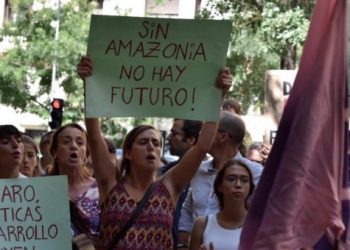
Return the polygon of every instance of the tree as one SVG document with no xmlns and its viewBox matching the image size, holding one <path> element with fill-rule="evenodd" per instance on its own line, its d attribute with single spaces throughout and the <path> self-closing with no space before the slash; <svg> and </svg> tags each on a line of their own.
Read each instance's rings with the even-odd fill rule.
<svg viewBox="0 0 350 250">
<path fill-rule="evenodd" d="M 56 6 L 52 7 L 46 0 L 11 0 L 11 7 L 13 20 L 5 24 L 4 28 L 0 31 L 0 41 L 9 41 L 13 46 L 0 56 L 0 102 L 12 106 L 21 110 L 37 114 L 44 118 L 48 119 L 49 115 L 52 68 L 52 64 L 55 59 L 58 65 L 56 74 L 67 96 L 64 106 L 63 123 L 82 121 L 84 113 L 84 102 L 83 85 L 76 73 L 76 67 L 81 55 L 86 53 L 88 34 L 90 23 L 90 16 L 92 12 L 102 1 L 91 1 L 81 0 L 63 1 L 60 11 L 59 40 L 55 41 L 55 27 L 58 11 Z M 101 119 L 101 125 L 102 131 L 119 145 L 127 130 L 124 126 L 128 122 L 122 119 Z M 141 122 L 148 120 L 135 118 L 130 120 L 133 125 L 137 125 Z M 126 15 L 116 6 L 115 11 L 122 15 Z"/>
<path fill-rule="evenodd" d="M 1 55 L 0 66 L 0 101 L 25 111 L 37 113 L 43 117 L 48 117 L 51 85 L 52 64 L 55 59 L 58 64 L 56 76 L 68 96 L 65 105 L 64 120 L 69 121 L 77 121 L 82 119 L 83 111 L 83 86 L 76 74 L 76 66 L 81 55 L 86 53 L 87 38 L 91 11 L 96 6 L 95 2 L 80 0 L 70 1 L 62 5 L 60 11 L 60 26 L 59 39 L 55 41 L 55 25 L 57 21 L 57 9 L 52 8 L 48 1 L 20 0 L 14 0 L 10 2 L 13 16 L 13 21 L 6 23 L 0 34 L 1 41 L 8 40 L 14 46 Z"/>
<path fill-rule="evenodd" d="M 264 79 L 265 71 L 269 69 L 295 69 L 302 46 L 306 37 L 310 16 L 313 8 L 315 4 L 315 0 L 251 0 L 247 1 L 235 0 L 208 0 L 207 5 L 199 14 L 200 18 L 210 19 L 219 17 L 232 20 L 233 24 L 229 54 L 227 62 L 233 72 L 234 78 L 234 85 L 232 97 L 241 103 L 243 112 L 246 112 L 249 107 L 254 106 L 262 111 L 264 106 Z"/>
</svg>

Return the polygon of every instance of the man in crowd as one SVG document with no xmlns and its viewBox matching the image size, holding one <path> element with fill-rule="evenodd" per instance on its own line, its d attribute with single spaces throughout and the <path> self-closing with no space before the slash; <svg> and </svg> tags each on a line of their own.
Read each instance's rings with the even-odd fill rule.
<svg viewBox="0 0 350 250">
<path fill-rule="evenodd" d="M 178 156 L 180 160 L 182 156 L 196 143 L 202 126 L 202 122 L 200 121 L 187 120 L 175 119 L 174 121 L 168 137 L 170 154 Z M 180 215 L 181 208 L 184 201 L 188 191 L 187 187 L 180 196 L 176 206 L 174 214 L 173 231 L 174 244 L 176 247 L 177 241 L 178 223 Z M 161 175 L 168 171 L 177 164 L 179 160 L 171 162 L 164 166 L 160 168 L 159 173 Z"/>
<path fill-rule="evenodd" d="M 263 165 L 263 158 L 260 152 L 261 144 L 257 143 L 253 143 L 250 145 L 249 146 L 247 150 L 247 154 L 246 157 L 250 160 L 258 163 Z"/>
<path fill-rule="evenodd" d="M 178 249 L 184 249 L 188 247 L 189 239 L 190 234 L 194 220 L 199 216 L 204 216 L 210 214 L 217 213 L 220 209 L 219 203 L 213 192 L 213 184 L 217 171 L 223 166 L 225 162 L 231 159 L 239 160 L 245 163 L 250 169 L 253 175 L 254 184 L 257 185 L 263 169 L 261 165 L 242 157 L 238 149 L 239 146 L 242 142 L 245 135 L 245 125 L 242 119 L 236 114 L 226 111 L 222 111 L 220 115 L 220 120 L 218 129 L 211 149 L 209 152 L 213 158 L 202 163 L 196 174 L 191 181 L 190 188 L 182 208 L 179 224 L 179 240 Z"/>
</svg>

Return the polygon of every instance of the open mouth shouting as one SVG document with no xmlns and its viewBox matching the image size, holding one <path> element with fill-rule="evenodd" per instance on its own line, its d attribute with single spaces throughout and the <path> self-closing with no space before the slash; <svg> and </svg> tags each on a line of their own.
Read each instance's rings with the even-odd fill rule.
<svg viewBox="0 0 350 250">
<path fill-rule="evenodd" d="M 69 159 L 71 162 L 78 162 L 79 160 L 78 153 L 76 152 L 72 152 L 71 154 L 70 152 Z"/>
</svg>

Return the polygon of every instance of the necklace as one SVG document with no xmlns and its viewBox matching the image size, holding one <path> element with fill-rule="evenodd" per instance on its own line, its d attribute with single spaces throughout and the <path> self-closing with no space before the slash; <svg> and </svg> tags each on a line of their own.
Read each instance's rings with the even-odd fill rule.
<svg viewBox="0 0 350 250">
<path fill-rule="evenodd" d="M 220 218 L 219 214 L 217 214 L 217 221 L 220 226 L 225 229 L 233 230 L 237 229 L 242 228 L 242 227 L 244 223 L 244 219 L 243 217 L 239 224 L 238 222 L 237 224 L 236 221 L 233 225 L 227 222 L 226 222 Z"/>
</svg>

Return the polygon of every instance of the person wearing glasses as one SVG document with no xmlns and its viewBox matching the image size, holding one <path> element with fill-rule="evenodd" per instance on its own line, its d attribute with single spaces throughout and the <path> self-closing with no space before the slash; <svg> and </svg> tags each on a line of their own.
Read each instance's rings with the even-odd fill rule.
<svg viewBox="0 0 350 250">
<path fill-rule="evenodd" d="M 219 171 L 214 181 L 214 193 L 219 201 L 220 209 L 219 213 L 197 218 L 192 229 L 189 250 L 207 249 L 233 250 L 238 249 L 242 229 L 249 207 L 249 198 L 252 194 L 254 190 L 253 178 L 249 167 L 240 161 L 232 160 L 228 160 Z"/>
<path fill-rule="evenodd" d="M 157 176 L 161 161 L 162 140 L 159 132 L 151 125 L 140 125 L 131 130 L 124 139 L 123 146 L 123 153 L 119 168 L 116 173 L 114 165 L 110 162 L 107 146 L 102 136 L 98 118 L 84 118 L 88 134 L 88 140 L 91 151 L 92 161 L 99 191 L 99 201 L 101 209 L 100 234 L 98 249 L 147 249 L 152 250 L 173 249 L 172 230 L 173 214 L 177 201 L 183 190 L 189 183 L 212 144 L 213 138 L 218 126 L 218 122 L 205 122 L 203 126 L 197 143 L 184 155 L 176 166 L 159 178 Z M 225 96 L 232 85 L 232 75 L 227 67 L 219 72 L 215 85 L 221 89 L 221 99 Z M 89 57 L 84 56 L 79 63 L 77 69 L 78 75 L 84 80 L 93 74 L 93 63 Z M 135 211 L 139 211 L 138 215 L 134 217 Z M 142 198 L 146 196 L 146 201 Z"/>
<path fill-rule="evenodd" d="M 171 162 L 160 168 L 159 175 L 163 175 L 175 166 L 189 149 L 196 144 L 203 123 L 201 121 L 189 120 L 178 119 L 174 119 L 170 132 L 168 136 L 169 150 L 171 154 L 179 157 L 179 159 L 175 161 Z M 182 205 L 187 195 L 188 191 L 188 185 L 183 191 L 180 196 L 176 205 L 174 213 L 173 229 L 172 230 L 174 245 L 177 246 L 178 223 L 179 221 Z"/>
<path fill-rule="evenodd" d="M 210 214 L 214 214 L 220 211 L 219 201 L 214 194 L 214 180 L 218 172 L 228 160 L 234 159 L 239 160 L 248 166 L 253 176 L 253 181 L 256 186 L 263 170 L 262 165 L 244 158 L 239 151 L 239 146 L 242 142 L 245 135 L 245 126 L 244 122 L 239 115 L 223 110 L 220 112 L 220 119 L 218 128 L 211 148 L 208 153 L 214 158 L 206 161 L 204 160 L 191 181 L 190 188 L 182 208 L 179 223 L 179 232 L 178 236 L 179 242 L 176 249 L 187 249 L 189 245 L 190 232 L 191 232 L 193 224 L 196 218 Z"/>
</svg>

